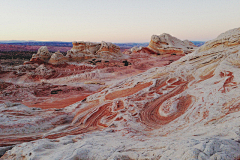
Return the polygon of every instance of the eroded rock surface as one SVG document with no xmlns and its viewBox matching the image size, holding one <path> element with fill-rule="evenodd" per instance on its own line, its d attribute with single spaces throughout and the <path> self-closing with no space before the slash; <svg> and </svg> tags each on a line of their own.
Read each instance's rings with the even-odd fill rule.
<svg viewBox="0 0 240 160">
<path fill-rule="evenodd" d="M 39 48 L 37 54 L 33 54 L 32 59 L 29 61 L 34 62 L 38 62 L 36 63 L 43 62 L 48 62 L 52 54 L 49 52 L 46 46 L 43 46 Z"/>
<path fill-rule="evenodd" d="M 207 43 L 193 52 L 170 64 L 164 67 L 154 67 L 143 73 L 118 81 L 96 93 L 77 103 L 63 109 L 59 115 L 56 110 L 49 115 L 59 116 L 67 112 L 69 118 L 67 122 L 60 121 L 52 130 L 50 128 L 44 128 L 47 132 L 37 134 L 40 140 L 19 144 L 12 149 L 6 152 L 2 159 L 19 159 L 23 157 L 27 159 L 33 158 L 52 159 L 159 159 L 163 160 L 168 159 L 238 159 L 240 156 L 239 130 L 240 114 L 240 90 L 239 86 L 240 80 L 239 74 L 240 68 L 240 27 L 222 34 L 215 39 Z M 32 135 L 23 135 L 19 134 L 17 138 L 26 139 L 32 137 Z M 2 110 L 8 110 L 1 113 L 4 117 L 6 113 L 12 112 L 2 106 Z M 3 135 L 6 140 L 11 136 Z M 20 118 L 12 114 L 13 119 Z M 11 131 L 12 135 L 16 135 L 17 132 Z M 30 112 L 29 115 L 39 114 Z"/>
<path fill-rule="evenodd" d="M 102 41 L 101 43 L 97 43 L 80 41 L 78 42 L 74 41 L 72 49 L 68 51 L 66 56 L 65 56 L 61 53 L 59 51 L 54 53 L 53 54 L 49 52 L 46 46 L 44 46 L 40 47 L 36 55 L 34 53 L 30 61 L 30 62 L 35 63 L 47 63 L 55 65 L 62 64 L 66 62 L 72 62 L 81 61 L 93 58 L 112 59 L 119 58 L 123 56 L 123 55 L 120 50 L 120 47 L 117 46 L 111 43 Z"/>
<path fill-rule="evenodd" d="M 193 51 L 197 49 L 197 46 L 196 46 L 191 42 L 187 40 L 181 41 L 181 40 L 166 33 L 164 33 L 160 35 L 152 35 L 149 45 L 146 47 L 134 47 L 128 50 L 124 51 L 125 54 L 129 54 L 144 53 L 160 55 L 174 55 L 183 56 L 186 54 L 192 53 Z"/>
<path fill-rule="evenodd" d="M 171 54 L 173 53 L 178 54 L 182 54 L 189 53 L 193 52 L 196 47 L 194 44 L 187 40 L 183 41 L 182 41 L 177 38 L 170 35 L 170 34 L 165 33 L 160 35 L 159 36 L 155 35 L 152 36 L 148 48 L 160 54 Z"/>
<path fill-rule="evenodd" d="M 56 51 L 58 52 L 53 53 L 48 62 L 48 63 L 53 64 L 61 64 L 68 61 L 68 58 L 66 57 L 61 53 L 59 52 L 61 51 Z"/>
<path fill-rule="evenodd" d="M 95 58 L 89 59 L 79 62 L 70 62 L 66 61 L 62 65 L 57 63 L 62 60 L 56 55 L 60 55 L 59 57 L 65 57 L 60 52 L 56 52 L 51 57 L 49 61 L 54 64 L 46 63 L 26 63 L 25 65 L 13 66 L 0 66 L 0 78 L 3 83 L 1 84 L 2 90 L 0 90 L 0 101 L 4 102 L 8 100 L 14 102 L 20 102 L 30 107 L 53 108 L 62 108 L 74 103 L 85 98 L 87 96 L 105 88 L 120 80 L 143 72 L 153 67 L 158 67 L 167 65 L 182 57 L 176 55 L 167 57 L 159 56 L 152 56 L 148 54 L 125 55 L 119 58 L 113 59 Z M 62 87 L 63 91 L 60 91 L 55 94 L 51 94 L 51 90 L 54 87 L 58 87 L 66 85 L 66 87 Z M 39 96 L 43 90 L 47 91 L 40 98 Z M 83 89 L 78 91 L 74 88 L 79 88 L 79 87 Z M 69 90 L 69 93 L 64 91 Z"/>
</svg>

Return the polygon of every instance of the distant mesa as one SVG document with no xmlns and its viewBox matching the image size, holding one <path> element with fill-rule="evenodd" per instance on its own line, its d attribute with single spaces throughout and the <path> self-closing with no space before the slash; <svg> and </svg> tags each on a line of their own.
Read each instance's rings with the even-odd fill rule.
<svg viewBox="0 0 240 160">
<path fill-rule="evenodd" d="M 72 41 L 73 46 L 71 50 L 68 51 L 66 56 L 65 56 L 61 53 L 59 51 L 53 54 L 49 52 L 46 46 L 44 46 L 40 47 L 36 55 L 34 53 L 30 61 L 30 62 L 37 63 L 42 63 L 59 64 L 70 61 L 80 61 L 93 58 L 113 59 L 116 58 L 123 56 L 123 55 L 120 50 L 120 47 L 116 45 L 109 42 L 106 42 L 102 41 L 101 43 L 97 43 L 80 41 L 78 42 L 74 41 L 73 43 Z"/>
</svg>

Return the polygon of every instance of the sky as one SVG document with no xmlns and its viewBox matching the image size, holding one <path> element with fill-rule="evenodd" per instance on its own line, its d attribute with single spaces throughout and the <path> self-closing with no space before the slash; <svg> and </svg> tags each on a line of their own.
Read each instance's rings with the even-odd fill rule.
<svg viewBox="0 0 240 160">
<path fill-rule="evenodd" d="M 231 29 L 240 27 L 240 0 L 0 0 L 0 40 L 30 40 L 53 41 L 86 41 L 99 42 L 103 41 L 119 43 L 136 42 L 149 42 L 152 35 L 159 35 L 163 33 L 168 33 L 182 40 L 188 39 L 189 40 L 206 41 L 215 38 L 220 34 Z"/>
</svg>

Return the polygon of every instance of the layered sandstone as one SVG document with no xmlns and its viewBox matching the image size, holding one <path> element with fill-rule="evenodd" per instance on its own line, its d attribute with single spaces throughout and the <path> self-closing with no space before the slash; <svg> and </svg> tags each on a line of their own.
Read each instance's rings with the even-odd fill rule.
<svg viewBox="0 0 240 160">
<path fill-rule="evenodd" d="M 108 43 L 103 41 L 102 40 L 101 45 L 99 49 L 96 53 L 96 55 L 101 56 L 99 57 L 110 58 L 114 58 L 121 57 L 122 55 L 121 50 L 120 52 L 120 47 L 115 45 L 111 43 Z"/>
<path fill-rule="evenodd" d="M 128 54 L 145 53 L 159 55 L 165 55 L 163 56 L 174 55 L 183 56 L 192 52 L 197 49 L 197 46 L 196 46 L 191 42 L 187 40 L 181 41 L 181 40 L 166 33 L 164 33 L 160 35 L 152 35 L 149 45 L 146 47 L 137 47 L 137 46 L 125 51 L 125 52 L 123 53 Z"/>
<path fill-rule="evenodd" d="M 1 127 L 1 143 L 6 146 L 27 141 L 31 142 L 19 144 L 4 154 L 3 159 L 18 159 L 22 158 L 31 159 L 39 158 L 46 159 L 158 159 L 162 160 L 169 159 L 238 159 L 240 155 L 239 131 L 240 119 L 240 85 L 240 79 L 239 74 L 240 68 L 240 27 L 226 32 L 187 55 L 165 67 L 154 67 L 143 73 L 118 81 L 96 93 L 89 96 L 75 104 L 60 110 L 48 110 L 49 114 L 43 115 L 41 111 L 30 111 L 26 106 L 10 105 L 0 106 L 4 124 Z M 36 127 L 32 122 L 41 123 L 37 120 L 43 121 L 43 126 Z M 17 129 L 8 126 L 9 120 Z M 47 117 L 49 121 L 45 121 L 43 117 Z M 63 116 L 68 114 L 67 119 Z M 27 132 L 23 128 L 28 128 Z M 37 119 L 32 118 L 36 115 Z"/>
<path fill-rule="evenodd" d="M 61 64 L 68 61 L 68 58 L 66 57 L 61 53 L 59 52 L 61 51 L 56 51 L 58 52 L 53 53 L 48 62 L 48 63 L 53 64 Z"/>
<path fill-rule="evenodd" d="M 67 55 L 65 56 L 61 53 L 59 51 L 54 53 L 53 54 L 49 52 L 46 46 L 44 46 L 40 47 L 36 55 L 34 53 L 30 61 L 30 62 L 37 63 L 48 63 L 56 65 L 57 64 L 62 64 L 66 62 L 82 61 L 93 58 L 112 59 L 122 57 L 123 55 L 120 50 L 120 47 L 108 42 L 108 43 L 103 41 L 100 43 L 86 42 L 82 41 L 78 41 L 77 43 L 76 41 L 72 42 L 73 46 L 71 50 L 67 51 Z"/>
<path fill-rule="evenodd" d="M 80 99 L 97 91 L 108 86 L 118 80 L 141 73 L 153 67 L 158 67 L 168 65 L 173 61 L 178 60 L 182 56 L 171 56 L 167 57 L 157 56 L 157 57 L 146 54 L 140 55 L 140 54 L 125 56 L 126 59 L 122 59 L 123 57 L 116 59 L 104 59 L 98 58 L 88 59 L 84 61 L 76 62 L 76 61 L 59 64 L 61 62 L 61 58 L 66 58 L 60 53 L 56 52 L 51 57 L 48 63 L 41 64 L 33 63 L 29 63 L 24 65 L 14 66 L 8 66 L 0 65 L 0 80 L 3 80 L 4 87 L 0 90 L 0 102 L 10 101 L 15 102 L 21 102 L 28 106 L 38 106 L 46 108 L 58 106 L 65 107 L 76 102 Z M 44 83 L 51 84 L 66 85 L 66 88 L 63 89 L 55 94 L 51 94 L 51 87 Z M 83 88 L 80 93 L 75 91 L 71 86 L 79 87 Z M 7 82 L 11 82 L 9 86 L 6 86 Z M 64 91 L 68 87 L 69 92 Z M 54 55 L 59 55 L 60 59 Z M 40 84 L 36 86 L 37 83 L 41 83 Z M 58 65 L 51 65 L 56 64 Z"/>
<path fill-rule="evenodd" d="M 71 44 L 73 44 L 72 51 L 76 52 L 77 53 L 90 54 L 94 54 L 100 49 L 101 45 L 100 43 L 87 42 L 81 41 L 75 41 Z"/>
<path fill-rule="evenodd" d="M 151 40 L 148 46 L 148 48 L 152 50 L 157 53 L 162 54 L 182 54 L 189 53 L 193 52 L 196 47 L 194 44 L 187 40 L 183 41 L 166 33 L 164 33 L 160 35 L 153 35 L 151 38 Z"/>
<path fill-rule="evenodd" d="M 121 57 L 122 55 L 122 53 L 120 51 L 120 47 L 117 46 L 111 43 L 109 43 L 102 41 L 101 43 L 97 43 L 87 42 L 79 41 L 81 42 L 73 42 L 73 48 L 67 53 L 67 57 L 69 57 L 70 61 L 73 61 L 78 59 L 81 60 L 93 58 L 114 59 L 113 58 Z"/>
</svg>

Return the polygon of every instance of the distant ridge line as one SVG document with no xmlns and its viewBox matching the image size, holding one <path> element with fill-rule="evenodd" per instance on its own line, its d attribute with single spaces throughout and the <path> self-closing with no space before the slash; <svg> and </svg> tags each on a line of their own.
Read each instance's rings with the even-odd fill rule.
<svg viewBox="0 0 240 160">
<path fill-rule="evenodd" d="M 72 47 L 72 42 L 56 41 L 42 41 L 28 40 L 30 41 L 22 40 L 2 40 L 4 41 L 0 41 L 0 44 L 6 44 L 17 45 L 21 45 L 38 46 L 53 46 L 68 47 Z M 119 46 L 120 47 L 126 47 L 130 48 L 136 46 L 140 47 L 140 46 L 144 47 L 148 46 L 149 42 L 145 42 L 141 43 L 129 42 L 131 43 L 112 43 Z M 198 46 L 198 47 L 203 45 L 206 42 L 204 41 L 191 41 L 194 45 Z"/>
</svg>

